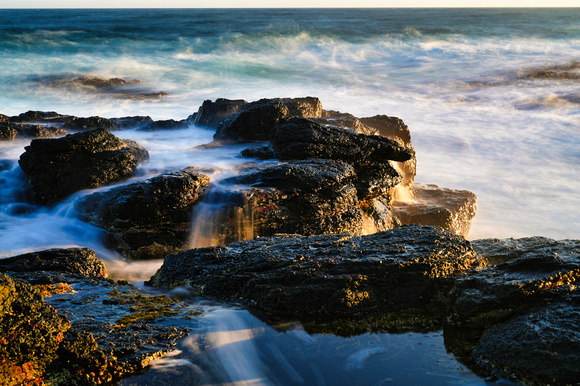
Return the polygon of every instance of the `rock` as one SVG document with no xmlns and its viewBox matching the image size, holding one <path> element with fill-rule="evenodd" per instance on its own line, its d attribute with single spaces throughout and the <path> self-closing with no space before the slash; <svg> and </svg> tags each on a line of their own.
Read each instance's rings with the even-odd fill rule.
<svg viewBox="0 0 580 386">
<path fill-rule="evenodd" d="M 0 122 L 4 122 L 8 121 L 9 117 L 3 114 L 0 114 Z"/>
<path fill-rule="evenodd" d="M 218 98 L 214 103 L 210 100 L 205 100 L 196 113 L 193 114 L 186 119 L 186 123 L 202 127 L 217 128 L 221 122 L 240 111 L 242 107 L 248 103 L 244 100 L 231 100 L 223 98 Z"/>
<path fill-rule="evenodd" d="M 278 233 L 294 233 L 306 235 L 337 233 L 350 233 L 361 234 L 363 226 L 362 212 L 358 202 L 357 193 L 353 183 L 355 177 L 354 168 L 346 163 L 339 161 L 313 159 L 270 165 L 265 165 L 225 180 L 223 184 L 235 184 L 243 185 L 224 198 L 231 201 L 224 204 L 237 206 L 241 209 L 248 206 L 252 215 L 254 237 L 270 235 Z"/>
<path fill-rule="evenodd" d="M 45 205 L 51 205 L 82 189 L 94 188 L 123 180 L 134 174 L 138 164 L 149 158 L 148 151 L 133 141 L 119 139 L 104 129 L 98 129 L 69 135 L 58 139 L 39 139 L 33 140 L 20 157 L 19 164 L 28 179 L 35 198 L 38 203 Z"/>
<path fill-rule="evenodd" d="M 83 197 L 76 201 L 75 208 L 80 218 L 84 221 L 105 229 L 110 233 L 115 235 L 114 248 L 132 257 L 141 254 L 138 249 L 156 244 L 161 253 L 165 244 L 174 247 L 183 247 L 189 233 L 192 207 L 198 202 L 205 191 L 205 187 L 210 181 L 209 177 L 193 168 L 188 168 L 181 171 L 166 173 L 150 179 L 115 188 L 105 192 L 97 192 Z M 150 256 L 160 258 L 165 256 Z"/>
<path fill-rule="evenodd" d="M 10 275 L 14 277 L 19 272 L 54 271 L 63 272 L 81 275 L 85 277 L 106 277 L 104 264 L 97 257 L 93 251 L 87 248 L 71 248 L 69 249 L 56 249 L 30 253 L 13 257 L 0 259 L 0 272 L 10 272 Z"/>
<path fill-rule="evenodd" d="M 154 122 L 152 118 L 148 116 L 130 116 L 132 117 L 111 118 L 115 127 L 119 129 L 141 129 L 149 126 L 153 124 Z"/>
<path fill-rule="evenodd" d="M 31 124 L 21 124 L 6 122 L 0 122 L 0 139 L 9 140 L 13 140 L 19 138 L 39 138 L 63 136 L 67 134 L 66 130 L 57 127 L 51 126 Z"/>
<path fill-rule="evenodd" d="M 176 121 L 171 119 L 169 120 L 163 120 L 155 121 L 140 129 L 141 130 L 151 131 L 154 130 L 166 130 L 185 129 L 190 127 L 187 123 L 180 121 Z"/>
<path fill-rule="evenodd" d="M 292 99 L 288 98 L 264 99 L 243 105 L 240 112 L 233 115 L 218 125 L 214 139 L 223 139 L 239 141 L 266 141 L 270 140 L 272 128 L 281 120 L 293 117 L 316 118 L 321 116 L 322 112 L 322 106 L 318 98 L 307 97 L 305 98 L 296 98 Z"/>
<path fill-rule="evenodd" d="M 405 161 L 413 158 L 414 152 L 403 147 L 395 141 L 381 136 L 369 136 L 351 133 L 338 127 L 324 127 L 313 121 L 301 118 L 293 118 L 279 123 L 273 129 L 271 145 L 280 160 L 316 158 L 340 160 L 346 162 L 360 164 L 372 162 Z"/>
<path fill-rule="evenodd" d="M 35 111 L 30 110 L 25 113 L 15 116 L 10 117 L 10 122 L 16 122 L 20 123 L 27 122 L 54 122 L 67 119 L 68 118 L 75 118 L 69 116 L 63 115 L 53 111 L 49 112 Z"/>
<path fill-rule="evenodd" d="M 388 195 L 390 194 L 393 187 L 394 187 L 402 181 L 402 177 L 392 165 L 389 161 L 384 162 L 377 162 L 364 165 L 358 165 L 355 167 L 357 178 L 355 184 L 358 196 L 361 201 Z M 424 224 L 428 225 L 432 224 Z"/>
<path fill-rule="evenodd" d="M 487 371 L 499 377 L 520 383 L 530 384 L 569 385 L 576 384 L 580 378 L 580 292 L 575 288 L 558 301 L 540 308 L 529 313 L 515 318 L 485 332 L 473 353 L 474 362 Z"/>
<path fill-rule="evenodd" d="M 531 309 L 559 299 L 562 291 L 567 292 L 569 286 L 577 283 L 580 278 L 580 241 L 556 241 L 544 238 L 534 237 L 530 238 L 498 240 L 494 239 L 478 240 L 473 242 L 474 248 L 478 253 L 494 262 L 505 260 L 505 261 L 472 274 L 457 281 L 450 298 L 448 323 L 455 326 L 467 326 L 471 328 L 489 328 L 512 317 L 526 313 Z"/>
<path fill-rule="evenodd" d="M 60 315 L 51 307 L 44 303 L 40 290 L 23 281 L 12 279 L 4 274 L 0 274 L 0 377 L 5 385 L 29 384 L 40 379 L 48 367 L 57 357 L 57 349 L 70 325 L 66 317 Z"/>
<path fill-rule="evenodd" d="M 376 130 L 378 134 L 392 139 L 398 139 L 402 141 L 404 145 L 411 145 L 411 135 L 408 127 L 400 118 L 383 115 L 377 115 L 372 117 L 360 118 L 360 122 L 364 125 L 372 129 Z"/>
<path fill-rule="evenodd" d="M 351 114 L 332 110 L 323 110 L 321 118 L 312 118 L 310 119 L 322 125 L 327 125 L 335 127 L 341 127 L 355 134 L 374 135 L 380 135 L 379 131 L 362 123 L 360 119 Z"/>
<path fill-rule="evenodd" d="M 147 284 L 155 287 L 168 289 L 188 285 L 198 290 L 201 295 L 248 305 L 271 318 L 307 322 L 332 323 L 338 320 L 372 319 L 383 320 L 384 324 L 374 326 L 377 331 L 394 322 L 387 317 L 392 312 L 407 312 L 439 320 L 444 314 L 446 295 L 453 284 L 454 278 L 480 263 L 467 240 L 437 228 L 416 226 L 406 226 L 368 236 L 355 237 L 351 235 L 329 235 L 306 237 L 294 235 L 283 235 L 230 244 L 225 246 L 191 250 L 168 256 L 163 265 Z M 370 326 L 361 324 L 363 330 Z"/>
<path fill-rule="evenodd" d="M 62 126 L 65 130 L 76 131 L 84 131 L 97 129 L 116 130 L 121 128 L 120 124 L 116 120 L 95 116 L 85 118 L 75 118 L 71 121 L 67 122 Z"/>
<path fill-rule="evenodd" d="M 256 158 L 262 160 L 275 159 L 276 155 L 271 147 L 267 146 L 251 146 L 241 151 L 241 156 L 245 158 Z"/>
<path fill-rule="evenodd" d="M 443 188 L 430 184 L 416 184 L 413 189 L 414 200 L 395 200 L 393 203 L 393 211 L 402 224 L 415 224 L 439 226 L 456 234 L 466 236 L 469 232 L 472 220 L 475 215 L 477 207 L 477 197 L 472 193 L 465 190 L 455 190 Z"/>
</svg>

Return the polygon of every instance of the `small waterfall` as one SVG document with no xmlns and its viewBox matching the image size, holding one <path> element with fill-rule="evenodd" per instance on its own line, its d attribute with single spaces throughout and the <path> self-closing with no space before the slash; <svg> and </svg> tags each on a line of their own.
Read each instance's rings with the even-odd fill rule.
<svg viewBox="0 0 580 386">
<path fill-rule="evenodd" d="M 235 185 L 225 185 L 218 182 L 211 187 L 200 202 L 195 206 L 192 221 L 192 230 L 190 238 L 190 248 L 197 248 L 221 245 L 237 241 L 253 239 L 254 235 L 253 217 L 254 209 L 252 204 L 248 199 L 242 187 Z"/>
</svg>

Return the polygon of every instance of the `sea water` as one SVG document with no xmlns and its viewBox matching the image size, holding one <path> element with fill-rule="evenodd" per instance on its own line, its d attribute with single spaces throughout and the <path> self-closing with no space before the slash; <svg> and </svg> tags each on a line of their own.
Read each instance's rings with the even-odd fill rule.
<svg viewBox="0 0 580 386">
<path fill-rule="evenodd" d="M 470 190 L 478 196 L 478 209 L 468 238 L 542 236 L 559 239 L 580 237 L 580 8 L 570 9 L 426 9 L 114 10 L 0 10 L 0 113 L 11 116 L 30 110 L 55 111 L 65 115 L 114 117 L 148 115 L 155 119 L 183 119 L 195 112 L 204 100 L 220 98 L 255 100 L 266 97 L 319 97 L 325 109 L 348 112 L 360 117 L 382 114 L 399 117 L 409 126 L 418 161 L 416 181 L 448 188 Z M 27 251 L 76 245 L 95 249 L 114 276 L 144 281 L 162 262 L 128 264 L 99 243 L 101 231 L 77 220 L 71 208 L 75 198 L 91 192 L 80 192 L 53 209 L 36 207 L 25 192 L 26 181 L 16 162 L 29 141 L 0 142 L 0 256 L 16 255 Z M 135 140 L 150 150 L 151 159 L 139 167 L 139 174 L 129 182 L 191 165 L 212 170 L 214 179 L 231 172 L 244 161 L 237 156 L 242 147 L 209 148 L 197 147 L 212 140 L 213 131 L 192 126 L 185 130 L 148 132 L 129 130 L 114 133 L 118 136 Z M 114 90 L 78 84 L 71 80 L 81 77 L 120 78 L 130 82 Z M 386 357 L 373 347 L 360 355 L 379 358 Z M 309 379 L 325 380 L 324 370 L 317 369 Z M 345 351 L 342 364 L 357 351 Z M 319 354 L 330 360 L 326 344 Z"/>
</svg>

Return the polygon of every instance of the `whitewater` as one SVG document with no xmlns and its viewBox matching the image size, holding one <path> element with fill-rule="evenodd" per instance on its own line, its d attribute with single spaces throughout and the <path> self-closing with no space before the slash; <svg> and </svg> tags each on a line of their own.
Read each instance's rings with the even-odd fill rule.
<svg viewBox="0 0 580 386">
<path fill-rule="evenodd" d="M 416 182 L 472 191 L 478 198 L 478 208 L 468 239 L 519 237 L 540 235 L 556 239 L 580 239 L 580 8 L 564 9 L 474 9 L 208 10 L 0 10 L 0 114 L 11 116 L 31 110 L 50 111 L 82 117 L 118 117 L 142 115 L 158 119 L 186 119 L 206 100 L 220 98 L 255 100 L 263 98 L 316 96 L 326 108 L 365 117 L 381 114 L 399 117 L 409 126 L 418 160 Z M 128 264 L 99 243 L 100 230 L 78 221 L 70 209 L 81 192 L 55 208 L 41 208 L 30 203 L 17 161 L 30 140 L 0 141 L 0 190 L 0 256 L 12 256 L 32 250 L 78 245 L 94 249 L 114 276 L 145 281 L 162 262 Z M 282 352 L 269 341 L 294 339 L 307 348 L 315 344 L 321 352 L 304 355 L 290 364 L 270 358 L 287 373 L 286 383 L 331 383 L 332 371 L 320 364 L 326 360 L 343 364 L 341 371 L 353 375 L 374 359 L 388 360 L 384 347 L 417 347 L 412 333 L 405 342 L 387 334 L 359 338 L 374 341 L 370 349 L 355 351 L 356 342 L 344 343 L 341 338 L 311 337 L 297 329 L 292 337 L 283 337 L 250 315 L 218 307 L 207 319 L 206 340 L 216 339 L 212 353 L 203 352 L 189 339 L 181 349 L 204 360 L 227 363 L 227 355 L 211 359 L 224 343 L 210 333 L 216 328 L 259 334 L 270 352 Z M 175 131 L 118 131 L 115 136 L 135 140 L 148 149 L 151 157 L 132 181 L 191 165 L 228 171 L 245 161 L 236 156 L 243 147 L 209 148 L 197 147 L 212 141 L 213 131 L 193 126 Z M 479 381 L 448 359 L 450 363 L 443 377 L 420 378 L 422 382 L 439 383 Z M 114 92 L 71 81 L 80 77 L 117 78 L 128 81 Z M 257 373 L 215 376 L 215 382 L 263 379 L 277 380 L 256 369 L 269 365 L 255 362 L 247 368 Z M 250 345 L 244 349 L 250 359 L 262 356 L 253 335 L 239 338 Z M 433 334 L 435 353 L 424 354 L 446 359 L 441 335 Z M 306 379 L 299 366 L 311 369 Z M 284 341 L 280 345 L 298 346 Z"/>
</svg>

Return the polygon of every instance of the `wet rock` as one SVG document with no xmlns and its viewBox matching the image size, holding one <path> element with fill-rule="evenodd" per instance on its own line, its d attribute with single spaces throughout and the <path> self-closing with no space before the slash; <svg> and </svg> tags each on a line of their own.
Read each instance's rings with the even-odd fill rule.
<svg viewBox="0 0 580 386">
<path fill-rule="evenodd" d="M 28 179 L 35 198 L 38 203 L 46 205 L 51 205 L 82 189 L 94 188 L 123 180 L 134 174 L 137 166 L 141 162 L 149 158 L 148 151 L 133 141 L 120 139 L 103 129 L 99 129 L 70 135 L 57 139 L 37 139 L 32 141 L 20 158 L 19 164 Z"/>
<path fill-rule="evenodd" d="M 388 195 L 390 194 L 393 187 L 394 187 L 402 181 L 402 177 L 389 161 L 384 162 L 377 162 L 364 165 L 357 165 L 355 169 L 357 177 L 355 184 L 360 201 Z M 424 224 L 428 225 L 432 224 Z"/>
<path fill-rule="evenodd" d="M 147 284 L 160 288 L 173 288 L 189 284 L 203 295 L 248 305 L 273 318 L 287 319 L 321 323 L 360 318 L 373 318 L 377 321 L 386 314 L 403 311 L 440 320 L 444 314 L 446 295 L 453 284 L 454 277 L 479 264 L 474 251 L 466 240 L 435 227 L 406 226 L 368 236 L 355 237 L 351 235 L 330 235 L 306 237 L 294 235 L 283 235 L 230 244 L 226 246 L 190 250 L 167 257 L 163 265 Z M 374 329 L 381 329 L 385 326 L 378 324 Z"/>
<path fill-rule="evenodd" d="M 307 97 L 305 98 L 296 98 L 292 99 L 288 98 L 264 99 L 243 105 L 240 112 L 235 114 L 223 121 L 217 128 L 214 139 L 224 139 L 240 141 L 266 141 L 270 140 L 272 128 L 281 120 L 293 117 L 316 118 L 321 116 L 322 112 L 322 106 L 318 98 Z"/>
<path fill-rule="evenodd" d="M 231 100 L 223 98 L 217 98 L 214 103 L 210 100 L 205 100 L 199 108 L 197 112 L 188 117 L 186 121 L 187 123 L 203 127 L 214 128 L 214 129 L 218 127 L 220 123 L 234 114 L 239 112 L 243 106 L 249 103 L 244 100 Z"/>
<path fill-rule="evenodd" d="M 116 249 L 130 257 L 143 256 L 139 249 L 149 247 L 151 253 L 154 244 L 160 252 L 165 253 L 163 246 L 169 246 L 178 248 L 183 246 L 187 238 L 192 209 L 204 193 L 205 187 L 210 181 L 209 177 L 194 168 L 188 168 L 181 171 L 166 173 L 147 180 L 115 188 L 105 192 L 97 192 L 83 197 L 75 202 L 75 208 L 80 218 L 84 221 L 105 229 L 114 237 L 110 241 Z M 160 258 L 165 256 L 150 256 Z"/>
<path fill-rule="evenodd" d="M 415 152 L 405 148 L 395 141 L 381 136 L 369 136 L 354 134 L 340 128 L 332 127 L 325 127 L 311 120 L 300 118 L 293 118 L 279 123 L 274 127 L 271 141 L 271 145 L 280 160 L 316 158 L 340 160 L 346 162 L 361 164 L 372 162 L 385 162 L 389 160 L 400 161 L 406 161 L 412 158 Z"/>
<path fill-rule="evenodd" d="M 577 383 L 580 378 L 580 292 L 575 288 L 557 301 L 526 314 L 515 318 L 485 332 L 473 353 L 473 358 L 477 365 L 496 376 L 516 382 L 521 382 L 529 384 L 570 385 Z"/>
<path fill-rule="evenodd" d="M 352 166 L 340 161 L 313 159 L 264 166 L 225 180 L 224 184 L 235 184 L 242 185 L 234 196 L 240 207 L 249 206 L 253 215 L 253 228 L 254 236 L 272 235 L 278 233 L 293 233 L 307 235 L 338 233 L 344 232 L 361 234 L 363 227 L 362 213 L 353 181 L 356 176 Z"/>
<path fill-rule="evenodd" d="M 27 122 L 54 122 L 60 120 L 60 119 L 73 118 L 66 115 L 63 115 L 53 111 L 49 112 L 35 111 L 30 110 L 17 116 L 10 117 L 10 122 L 16 122 L 20 123 Z"/>
<path fill-rule="evenodd" d="M 111 118 L 111 120 L 118 129 L 140 129 L 148 126 L 154 123 L 153 119 L 148 116 L 130 116 L 132 117 Z"/>
<path fill-rule="evenodd" d="M 416 184 L 413 189 L 414 200 L 397 200 L 393 202 L 393 211 L 402 224 L 416 224 L 438 226 L 442 227 L 456 234 L 466 236 L 469 232 L 471 226 L 471 222 L 475 214 L 477 207 L 477 197 L 472 193 L 465 190 L 455 190 L 443 188 L 430 184 Z"/>
<path fill-rule="evenodd" d="M 275 159 L 276 155 L 271 147 L 267 146 L 253 146 L 245 149 L 241 151 L 241 156 L 245 158 L 256 158 L 262 160 Z"/>
<path fill-rule="evenodd" d="M 0 122 L 4 122 L 8 121 L 9 117 L 3 114 L 0 114 Z"/>
<path fill-rule="evenodd" d="M 74 119 L 70 121 L 65 123 L 62 127 L 66 130 L 71 131 L 85 131 L 97 129 L 116 130 L 121 129 L 121 126 L 117 120 L 111 119 L 95 116 L 92 117 L 80 118 L 75 117 Z"/>
<path fill-rule="evenodd" d="M 372 117 L 360 118 L 360 123 L 377 131 L 379 135 L 394 139 L 398 139 L 402 141 L 404 145 L 411 145 L 411 135 L 408 127 L 400 118 L 387 116 L 388 115 L 377 115 Z"/>
<path fill-rule="evenodd" d="M 57 357 L 57 349 L 70 325 L 69 321 L 44 302 L 40 290 L 23 281 L 13 279 L 0 273 L 0 378 L 4 384 L 11 385 L 27 384 L 41 379 L 46 369 Z"/>
<path fill-rule="evenodd" d="M 559 241 L 537 237 L 530 238 L 498 240 L 494 239 L 477 240 L 473 242 L 474 249 L 480 254 L 496 264 L 458 280 L 450 298 L 448 321 L 451 325 L 473 328 L 489 328 L 512 317 L 524 314 L 532 309 L 560 299 L 562 295 L 569 291 L 569 286 L 576 284 L 580 278 L 580 241 L 567 240 Z"/>
<path fill-rule="evenodd" d="M 0 122 L 0 139 L 7 140 L 13 140 L 19 138 L 42 138 L 63 136 L 67 134 L 66 130 L 58 127 L 34 124 L 22 124 L 6 122 Z"/>
<path fill-rule="evenodd" d="M 140 130 L 152 131 L 155 130 L 173 130 L 190 128 L 188 124 L 182 121 L 176 121 L 171 119 L 169 120 L 163 120 L 155 121 L 141 128 Z"/>
</svg>

